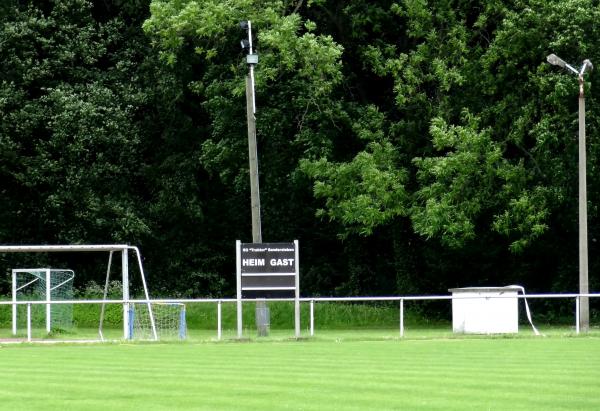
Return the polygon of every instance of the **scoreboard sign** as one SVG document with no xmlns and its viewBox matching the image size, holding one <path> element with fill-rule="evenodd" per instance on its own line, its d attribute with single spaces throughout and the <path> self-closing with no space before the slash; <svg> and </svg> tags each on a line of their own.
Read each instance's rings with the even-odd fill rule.
<svg viewBox="0 0 600 411">
<path fill-rule="evenodd" d="M 237 328 L 238 338 L 243 338 L 242 299 L 267 299 L 294 298 L 295 337 L 300 338 L 300 305 L 299 282 L 299 252 L 297 239 L 291 243 L 242 243 L 238 240 L 236 244 L 237 307 Z"/>
<path fill-rule="evenodd" d="M 237 241 L 237 250 L 238 294 L 238 298 L 250 299 L 289 298 L 295 298 L 298 287 L 298 252 L 297 241 L 290 243 L 242 243 Z"/>
</svg>

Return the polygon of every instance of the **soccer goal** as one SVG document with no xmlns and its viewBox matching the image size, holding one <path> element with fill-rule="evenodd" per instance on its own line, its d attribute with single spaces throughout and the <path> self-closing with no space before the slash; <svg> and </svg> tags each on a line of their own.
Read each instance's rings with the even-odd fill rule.
<svg viewBox="0 0 600 411">
<path fill-rule="evenodd" d="M 72 293 L 73 277 L 69 278 L 73 271 L 67 270 L 37 269 L 26 269 L 13 272 L 17 278 L 13 279 L 13 333 L 16 334 L 16 326 L 19 315 L 20 306 L 28 307 L 22 302 L 30 298 L 43 299 L 46 303 L 39 304 L 30 304 L 32 310 L 36 306 L 46 307 L 42 316 L 45 318 L 47 332 L 52 331 L 53 324 L 57 326 L 64 313 L 70 313 L 72 322 L 72 307 L 67 304 L 52 304 L 52 301 L 73 299 L 72 295 L 68 294 L 69 286 Z M 136 255 L 138 272 L 145 300 L 150 301 L 143 268 L 141 254 L 138 248 L 124 244 L 116 245 L 0 245 L 0 254 L 7 253 L 53 253 L 57 252 L 70 253 L 108 252 L 109 254 L 104 295 L 101 305 L 101 314 L 99 322 L 99 339 L 104 340 L 102 330 L 106 303 L 115 304 L 107 300 L 107 293 L 113 257 L 115 253 L 120 254 L 120 270 L 122 286 L 122 299 L 117 303 L 122 305 L 123 339 L 132 339 L 131 335 L 130 306 L 133 302 L 130 296 L 129 250 Z M 153 341 L 158 339 L 152 306 L 148 305 L 147 315 Z M 70 273 L 65 277 L 61 277 L 60 272 Z M 18 295 L 28 295 L 20 300 Z M 29 280 L 21 279 L 21 275 L 29 278 Z M 64 305 L 68 308 L 60 308 Z"/>
<path fill-rule="evenodd" d="M 138 302 L 130 304 L 130 334 L 133 339 L 142 340 L 150 340 L 155 339 L 150 319 L 154 318 L 154 326 L 156 330 L 156 339 L 164 340 L 171 339 L 185 339 L 187 335 L 186 314 L 186 308 L 184 304 L 180 303 L 141 303 Z"/>
<path fill-rule="evenodd" d="M 20 317 L 22 325 L 26 318 L 25 305 L 18 305 L 17 301 L 45 301 L 47 304 L 33 304 L 31 308 L 31 325 L 41 327 L 42 323 L 48 333 L 58 329 L 64 330 L 72 328 L 73 322 L 73 304 L 51 304 L 57 301 L 73 299 L 73 289 L 74 271 L 66 269 L 34 268 L 36 269 L 12 269 L 12 327 L 13 335 L 16 335 Z"/>
</svg>

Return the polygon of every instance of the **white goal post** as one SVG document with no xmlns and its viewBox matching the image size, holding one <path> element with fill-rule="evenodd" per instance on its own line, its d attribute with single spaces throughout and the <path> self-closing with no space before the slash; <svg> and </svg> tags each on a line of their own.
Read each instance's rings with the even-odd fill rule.
<svg viewBox="0 0 600 411">
<path fill-rule="evenodd" d="M 63 252 L 109 252 L 109 259 L 105 289 L 104 301 L 106 298 L 106 294 L 113 253 L 117 252 L 121 254 L 121 269 L 123 300 L 123 331 L 124 339 L 132 339 L 131 332 L 129 310 L 130 303 L 129 280 L 129 264 L 128 253 L 131 249 L 136 255 L 141 279 L 146 300 L 150 300 L 144 273 L 140 252 L 138 247 L 121 244 L 117 245 L 0 245 L 0 253 L 40 253 Z M 154 340 L 158 339 L 152 306 L 148 302 L 148 313 L 152 337 Z M 104 309 L 103 304 L 99 332 L 102 339 L 102 324 Z"/>
</svg>

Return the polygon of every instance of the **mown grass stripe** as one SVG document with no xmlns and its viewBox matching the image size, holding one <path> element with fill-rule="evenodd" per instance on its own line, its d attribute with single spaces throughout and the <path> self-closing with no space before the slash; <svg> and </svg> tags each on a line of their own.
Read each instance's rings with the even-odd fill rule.
<svg viewBox="0 0 600 411">
<path fill-rule="evenodd" d="M 4 372 L 0 376 L 0 395 L 3 399 L 3 408 L 14 410 L 140 410 L 256 410 L 260 409 L 329 410 L 409 409 L 472 410 L 490 409 L 523 410 L 600 409 L 599 389 L 600 373 L 600 338 L 549 338 L 545 339 L 481 339 L 347 342 L 337 343 L 329 341 L 207 344 L 130 344 L 3 347 L 0 352 Z"/>
</svg>

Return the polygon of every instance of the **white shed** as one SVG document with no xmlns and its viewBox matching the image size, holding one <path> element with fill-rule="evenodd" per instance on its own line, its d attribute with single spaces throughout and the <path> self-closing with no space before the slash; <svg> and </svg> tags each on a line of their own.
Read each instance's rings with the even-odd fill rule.
<svg viewBox="0 0 600 411">
<path fill-rule="evenodd" d="M 470 287 L 449 289 L 453 296 L 452 305 L 453 333 L 487 334 L 518 333 L 518 291 L 522 288 L 511 286 L 505 287 Z"/>
</svg>

